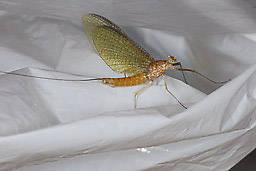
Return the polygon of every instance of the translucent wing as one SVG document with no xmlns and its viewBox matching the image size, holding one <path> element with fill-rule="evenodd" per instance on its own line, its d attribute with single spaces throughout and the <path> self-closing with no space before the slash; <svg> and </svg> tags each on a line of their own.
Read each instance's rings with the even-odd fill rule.
<svg viewBox="0 0 256 171">
<path fill-rule="evenodd" d="M 147 71 L 148 67 L 154 60 L 148 53 L 134 42 L 116 25 L 107 19 L 101 16 L 94 14 L 89 14 L 82 17 L 82 20 L 84 25 L 85 31 L 89 39 L 97 52 L 103 59 L 111 69 L 117 72 L 122 73 L 126 73 L 131 76 Z"/>
</svg>

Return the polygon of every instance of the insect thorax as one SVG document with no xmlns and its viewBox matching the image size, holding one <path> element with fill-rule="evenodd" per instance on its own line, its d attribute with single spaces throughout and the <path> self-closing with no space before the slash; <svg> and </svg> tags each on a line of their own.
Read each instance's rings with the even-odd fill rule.
<svg viewBox="0 0 256 171">
<path fill-rule="evenodd" d="M 154 81 L 157 78 L 163 75 L 167 70 L 168 62 L 165 60 L 159 60 L 157 61 L 152 63 L 149 68 L 147 75 L 147 77 L 150 81 Z"/>
</svg>

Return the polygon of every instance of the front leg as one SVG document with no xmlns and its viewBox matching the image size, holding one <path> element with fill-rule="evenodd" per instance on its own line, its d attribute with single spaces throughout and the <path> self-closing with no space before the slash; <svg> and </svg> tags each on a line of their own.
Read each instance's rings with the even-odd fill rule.
<svg viewBox="0 0 256 171">
<path fill-rule="evenodd" d="M 177 101 L 180 105 L 186 109 L 187 109 L 187 107 L 181 103 L 177 97 L 172 93 L 170 91 L 167 86 L 167 81 L 165 76 L 163 75 L 164 82 L 165 84 L 165 88 L 168 93 Z"/>
<path fill-rule="evenodd" d="M 173 65 L 173 66 L 178 65 L 179 65 L 182 73 L 183 78 L 185 83 L 188 84 L 186 79 L 185 74 L 182 69 L 183 69 L 181 63 L 182 62 L 178 62 L 174 64 Z"/>
</svg>

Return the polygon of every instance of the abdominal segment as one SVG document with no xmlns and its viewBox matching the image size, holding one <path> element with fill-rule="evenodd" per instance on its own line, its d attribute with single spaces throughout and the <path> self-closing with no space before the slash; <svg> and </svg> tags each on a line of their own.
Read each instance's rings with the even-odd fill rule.
<svg viewBox="0 0 256 171">
<path fill-rule="evenodd" d="M 137 85 L 142 84 L 148 81 L 148 80 L 145 73 L 141 73 L 143 74 L 138 74 L 134 76 L 119 78 L 103 78 L 102 81 L 103 84 L 106 84 L 112 87 L 124 87 L 133 86 Z"/>
</svg>

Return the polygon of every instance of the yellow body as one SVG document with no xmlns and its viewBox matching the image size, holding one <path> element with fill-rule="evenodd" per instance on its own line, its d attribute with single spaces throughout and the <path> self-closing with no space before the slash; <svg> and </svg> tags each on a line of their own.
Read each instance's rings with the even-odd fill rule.
<svg viewBox="0 0 256 171">
<path fill-rule="evenodd" d="M 143 84 L 149 81 L 152 82 L 157 78 L 161 76 L 172 66 L 168 61 L 169 60 L 158 60 L 160 61 L 155 61 L 151 63 L 147 70 L 148 71 L 143 72 L 143 73 L 132 76 L 120 78 L 104 78 L 102 79 L 102 83 L 108 85 L 112 87 L 122 87 L 133 86 Z"/>
<path fill-rule="evenodd" d="M 146 77 L 145 73 L 141 73 L 143 74 L 138 74 L 134 76 L 119 78 L 104 78 L 102 79 L 102 83 L 108 85 L 112 87 L 125 87 L 138 85 L 143 84 L 148 81 L 147 77 Z"/>
</svg>

